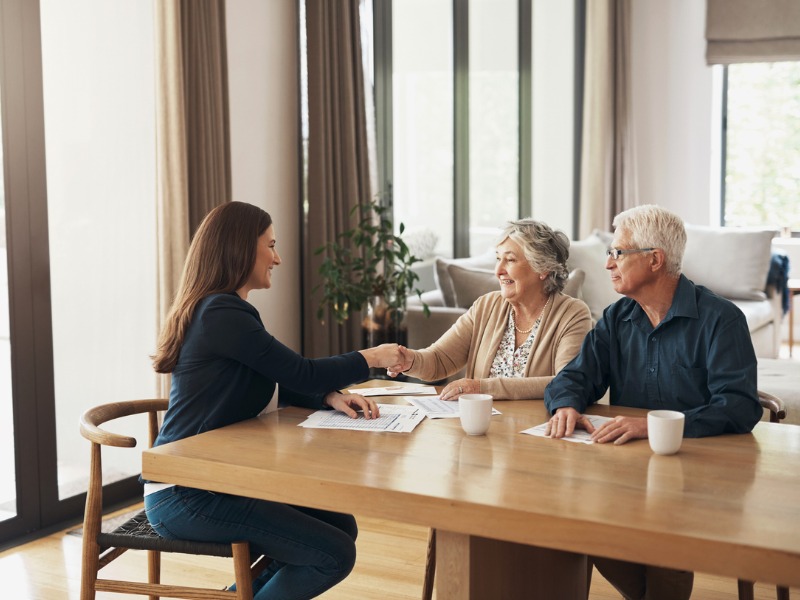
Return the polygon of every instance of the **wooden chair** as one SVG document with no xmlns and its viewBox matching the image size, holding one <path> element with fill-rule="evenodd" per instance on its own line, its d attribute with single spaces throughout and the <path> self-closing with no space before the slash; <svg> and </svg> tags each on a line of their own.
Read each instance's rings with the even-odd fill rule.
<svg viewBox="0 0 800 600">
<path fill-rule="evenodd" d="M 161 596 L 190 599 L 200 598 L 214 600 L 252 599 L 252 580 L 271 560 L 262 556 L 252 564 L 248 542 L 225 544 L 163 539 L 151 528 L 143 510 L 112 533 L 101 532 L 102 508 L 102 475 L 101 446 L 110 446 L 131 448 L 136 446 L 135 438 L 108 432 L 99 427 L 107 421 L 135 414 L 147 413 L 149 418 L 149 446 L 153 445 L 158 429 L 158 412 L 166 410 L 169 401 L 162 399 L 128 401 L 106 404 L 87 410 L 80 419 L 80 433 L 91 442 L 91 457 L 89 483 L 83 526 L 81 600 L 94 600 L 97 591 L 149 595 L 151 600 L 156 600 Z M 160 552 L 169 552 L 233 558 L 234 574 L 237 590 L 231 591 L 160 584 Z M 148 551 L 148 583 L 98 578 L 99 570 L 123 554 L 127 549 Z"/>
<path fill-rule="evenodd" d="M 783 401 L 775 396 L 759 390 L 758 395 L 762 407 L 770 412 L 770 422 L 774 423 L 778 423 L 786 418 L 786 410 Z M 738 596 L 739 600 L 754 600 L 754 582 L 747 581 L 739 579 L 738 582 Z M 789 588 L 780 586 L 776 586 L 776 594 L 777 600 L 790 600 L 790 595 Z"/>
</svg>

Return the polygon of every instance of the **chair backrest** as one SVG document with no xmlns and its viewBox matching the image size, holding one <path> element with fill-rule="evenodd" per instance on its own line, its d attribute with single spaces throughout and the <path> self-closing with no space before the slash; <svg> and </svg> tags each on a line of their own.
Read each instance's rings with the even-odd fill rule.
<svg viewBox="0 0 800 600">
<path fill-rule="evenodd" d="M 102 405 L 89 409 L 83 413 L 80 419 L 80 429 L 81 435 L 95 444 L 122 447 L 135 447 L 137 442 L 135 438 L 106 431 L 99 426 L 114 419 L 142 413 L 149 413 L 149 443 L 148 447 L 152 446 L 158 431 L 158 412 L 167 410 L 168 400 L 164 399 L 147 399 L 116 402 Z"/>
</svg>

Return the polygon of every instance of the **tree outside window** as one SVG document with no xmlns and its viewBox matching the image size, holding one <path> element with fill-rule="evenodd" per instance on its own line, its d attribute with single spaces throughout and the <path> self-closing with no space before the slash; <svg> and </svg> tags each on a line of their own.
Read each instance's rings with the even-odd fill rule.
<svg viewBox="0 0 800 600">
<path fill-rule="evenodd" d="M 726 160 L 724 178 L 724 224 L 728 226 L 765 226 L 787 228 L 800 233 L 800 62 L 768 63 L 737 64 L 727 67 L 726 142 Z"/>
</svg>

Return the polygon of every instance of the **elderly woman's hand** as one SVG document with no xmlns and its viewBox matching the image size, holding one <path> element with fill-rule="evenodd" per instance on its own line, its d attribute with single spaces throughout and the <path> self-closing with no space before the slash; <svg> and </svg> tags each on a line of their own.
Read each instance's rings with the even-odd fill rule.
<svg viewBox="0 0 800 600">
<path fill-rule="evenodd" d="M 444 388 L 440 396 L 441 400 L 457 400 L 460 395 L 470 393 L 480 393 L 480 380 L 463 378 L 449 383 Z"/>
</svg>

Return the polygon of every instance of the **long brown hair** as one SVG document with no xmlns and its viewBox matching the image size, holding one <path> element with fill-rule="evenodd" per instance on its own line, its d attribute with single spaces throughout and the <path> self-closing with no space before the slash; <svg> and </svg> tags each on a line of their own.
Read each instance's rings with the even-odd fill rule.
<svg viewBox="0 0 800 600">
<path fill-rule="evenodd" d="M 191 243 L 184 266 L 178 290 L 159 336 L 157 351 L 152 357 L 154 369 L 160 373 L 171 373 L 175 368 L 188 326 L 200 301 L 211 294 L 233 292 L 245 284 L 254 267 L 258 239 L 272 223 L 271 215 L 257 207 L 243 202 L 230 202 L 215 208 L 206 215 L 199 227 Z"/>
</svg>

